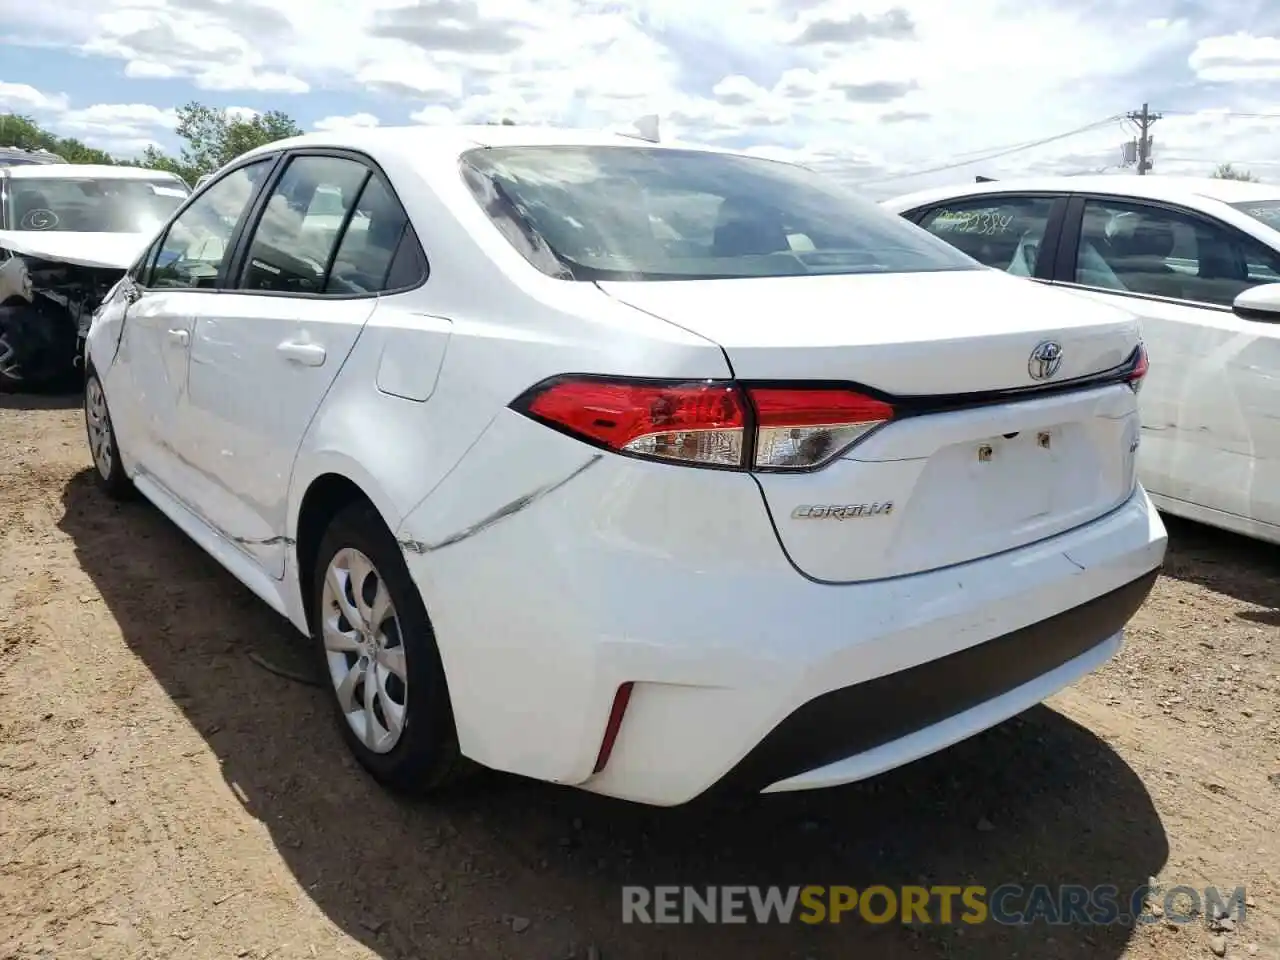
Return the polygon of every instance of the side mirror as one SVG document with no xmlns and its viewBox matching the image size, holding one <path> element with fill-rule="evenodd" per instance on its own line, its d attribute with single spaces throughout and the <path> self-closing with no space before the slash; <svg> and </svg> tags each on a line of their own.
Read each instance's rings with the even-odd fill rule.
<svg viewBox="0 0 1280 960">
<path fill-rule="evenodd" d="M 1233 302 L 1233 312 L 1244 319 L 1280 323 L 1280 283 L 1268 283 L 1252 287 L 1239 294 Z"/>
</svg>

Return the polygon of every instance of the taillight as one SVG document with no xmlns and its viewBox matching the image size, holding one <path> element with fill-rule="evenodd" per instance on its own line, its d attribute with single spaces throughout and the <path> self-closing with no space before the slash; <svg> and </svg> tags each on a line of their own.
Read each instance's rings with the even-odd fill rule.
<svg viewBox="0 0 1280 960">
<path fill-rule="evenodd" d="M 741 467 L 746 416 L 740 393 L 734 385 L 721 382 L 663 383 L 588 378 L 559 380 L 536 392 L 522 404 L 525 412 L 553 426 L 620 453 L 712 466 Z"/>
<path fill-rule="evenodd" d="M 867 432 L 894 417 L 892 405 L 848 389 L 745 386 L 728 381 L 664 382 L 591 377 L 562 377 L 539 385 L 511 405 L 516 409 L 563 432 L 618 453 L 697 466 L 778 471 L 811 469 L 832 460 Z"/>
<path fill-rule="evenodd" d="M 890 404 L 847 389 L 813 389 L 753 388 L 748 391 L 758 418 L 754 462 L 759 469 L 799 469 L 810 468 L 832 459 L 868 431 L 892 418 L 894 411 Z"/>
<path fill-rule="evenodd" d="M 1140 344 L 1135 351 L 1136 356 L 1132 363 L 1132 368 L 1126 376 L 1127 382 L 1134 393 L 1139 392 L 1149 367 L 1149 358 L 1144 345 Z"/>
</svg>

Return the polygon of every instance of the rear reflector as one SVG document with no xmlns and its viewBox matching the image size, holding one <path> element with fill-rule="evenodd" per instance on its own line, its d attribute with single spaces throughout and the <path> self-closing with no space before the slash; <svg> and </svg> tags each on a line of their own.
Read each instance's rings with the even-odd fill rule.
<svg viewBox="0 0 1280 960">
<path fill-rule="evenodd" d="M 620 729 L 629 702 L 633 687 L 633 682 L 626 682 L 617 688 L 595 765 L 592 773 L 600 773 L 606 766 L 610 757 Z"/>
<path fill-rule="evenodd" d="M 558 430 L 622 454 L 691 465 L 743 470 L 799 470 L 815 468 L 836 457 L 867 432 L 893 417 L 892 405 L 845 388 L 744 387 L 729 381 L 660 382 L 588 377 L 559 378 L 535 388 L 512 404 L 514 408 Z"/>
</svg>

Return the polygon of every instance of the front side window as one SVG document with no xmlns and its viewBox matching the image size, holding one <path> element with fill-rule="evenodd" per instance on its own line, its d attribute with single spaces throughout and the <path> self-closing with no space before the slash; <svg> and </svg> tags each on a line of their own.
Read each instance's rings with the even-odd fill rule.
<svg viewBox="0 0 1280 960">
<path fill-rule="evenodd" d="M 214 286 L 225 259 L 230 254 L 230 239 L 261 178 L 271 167 L 273 160 L 263 159 L 239 168 L 209 186 L 174 220 L 160 245 L 146 286 L 158 288 L 202 288 Z"/>
<path fill-rule="evenodd" d="M 1054 201 L 1053 197 L 986 197 L 954 202 L 930 209 L 919 222 L 920 226 L 987 266 L 1020 276 L 1033 276 Z"/>
<path fill-rule="evenodd" d="M 185 184 L 172 178 L 159 176 L 145 179 L 69 177 L 51 178 L 13 178 L 9 181 L 8 214 L 6 220 L 14 230 L 30 232 L 151 233 L 158 229 L 190 193 Z"/>
<path fill-rule="evenodd" d="M 244 291 L 301 294 L 318 294 L 324 292 L 327 271 L 348 213 L 356 203 L 370 174 L 368 168 L 356 161 L 339 157 L 306 155 L 293 158 L 273 189 L 252 237 L 240 282 L 235 286 Z M 352 223 L 351 230 L 368 229 L 367 222 Z"/>
<path fill-rule="evenodd" d="M 568 280 L 662 280 L 773 277 L 820 274 L 904 273 L 980 269 L 980 265 L 951 246 L 821 176 L 797 166 L 756 158 L 691 150 L 621 146 L 528 146 L 473 149 L 462 156 L 462 174 L 476 199 L 508 240 L 540 270 Z"/>
<path fill-rule="evenodd" d="M 1085 205 L 1077 258 L 1075 282 L 1094 287 L 1229 307 L 1241 291 L 1280 276 L 1280 253 L 1225 225 L 1170 209 L 1120 201 L 1088 200 Z"/>
</svg>

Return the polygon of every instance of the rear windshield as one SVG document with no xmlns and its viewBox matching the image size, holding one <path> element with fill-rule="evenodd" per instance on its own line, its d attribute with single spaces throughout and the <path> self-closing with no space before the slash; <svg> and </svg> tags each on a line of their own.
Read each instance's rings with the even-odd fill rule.
<svg viewBox="0 0 1280 960">
<path fill-rule="evenodd" d="M 665 280 L 764 277 L 818 274 L 903 273 L 982 269 L 977 262 L 919 228 L 801 167 L 762 159 L 690 150 L 617 146 L 526 146 L 473 149 L 462 156 L 463 177 L 497 227 L 535 266 L 556 277 L 580 280 Z"/>
<path fill-rule="evenodd" d="M 1256 219 L 1275 230 L 1280 231 L 1280 199 L 1275 200 L 1257 201 L 1231 204 L 1235 208 Z"/>
<path fill-rule="evenodd" d="M 151 179 L 65 178 L 14 178 L 9 181 L 7 229 L 22 231 L 61 232 L 148 233 L 157 229 L 190 192 L 185 184 L 173 178 Z"/>
</svg>

